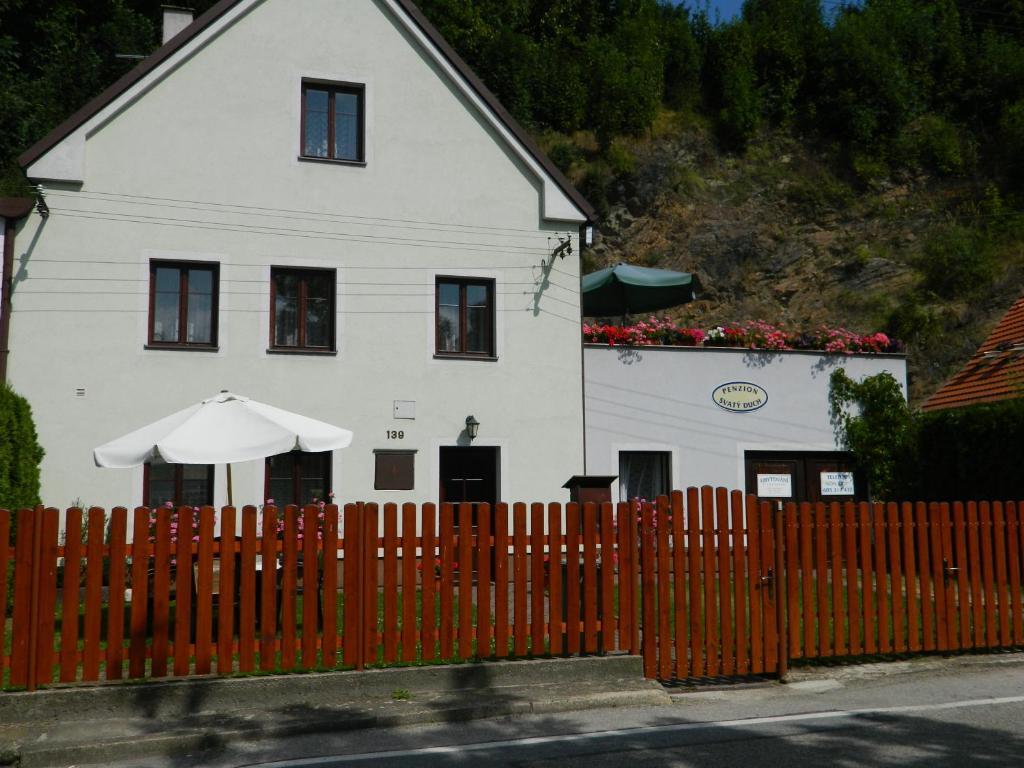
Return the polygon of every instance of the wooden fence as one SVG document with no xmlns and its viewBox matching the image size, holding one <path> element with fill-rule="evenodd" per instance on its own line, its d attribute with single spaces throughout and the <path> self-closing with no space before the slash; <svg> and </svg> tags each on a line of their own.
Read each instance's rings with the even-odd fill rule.
<svg viewBox="0 0 1024 768">
<path fill-rule="evenodd" d="M 629 651 L 640 648 L 635 612 L 638 566 L 634 525 L 616 526 L 616 518 L 631 520 L 628 505 L 495 505 L 421 505 L 375 504 L 277 509 L 222 509 L 216 536 L 214 508 L 135 509 L 132 539 L 127 538 L 128 509 L 67 510 L 63 543 L 58 540 L 58 509 L 22 510 L 17 515 L 17 544 L 9 545 L 10 514 L 0 510 L 0 682 L 30 689 L 50 683 L 305 669 L 358 668 L 373 664 Z M 13 608 L 8 621 L 6 592 L 13 587 Z M 13 586 L 8 585 L 8 561 L 13 561 Z"/>
<path fill-rule="evenodd" d="M 782 508 L 720 489 L 701 488 L 659 499 L 656 507 L 644 506 L 641 523 L 642 626 L 643 648 L 646 675 L 663 679 L 785 671 L 789 660 L 884 654 L 1005 648 L 1024 645 L 1022 574 L 1024 567 L 1024 524 L 1021 505 L 1013 502 L 787 504 Z"/>
<path fill-rule="evenodd" d="M 31 688 L 56 682 L 99 681 L 261 671 L 349 668 L 395 663 L 617 652 L 643 654 L 646 675 L 662 679 L 782 673 L 794 659 L 1024 646 L 1024 523 L 1018 503 L 788 504 L 782 510 L 736 491 L 706 487 L 674 493 L 651 504 L 448 505 L 376 504 L 276 509 L 133 510 L 130 539 L 127 509 L 67 510 L 62 536 L 56 508 L 18 511 L 16 542 L 11 542 L 12 515 L 0 509 L 0 687 Z"/>
</svg>

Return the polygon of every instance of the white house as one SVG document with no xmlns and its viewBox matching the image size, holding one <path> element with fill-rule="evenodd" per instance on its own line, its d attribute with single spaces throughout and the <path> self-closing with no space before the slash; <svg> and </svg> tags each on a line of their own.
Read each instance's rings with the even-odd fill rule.
<svg viewBox="0 0 1024 768">
<path fill-rule="evenodd" d="M 408 0 L 222 0 L 130 73 L 21 156 L 25 173 L 45 192 L 44 205 L 16 225 L 8 381 L 31 402 L 46 455 L 41 478 L 47 505 L 227 502 L 223 468 L 156 465 L 134 471 L 98 469 L 92 463 L 93 447 L 226 389 L 353 430 L 353 446 L 330 455 L 292 454 L 234 466 L 235 503 L 306 502 L 334 490 L 338 501 L 559 500 L 566 478 L 584 471 L 579 265 L 580 237 L 593 218 L 592 210 Z M 466 433 L 470 415 L 480 424 L 475 440 Z"/>
<path fill-rule="evenodd" d="M 585 348 L 587 472 L 591 475 L 617 476 L 612 487 L 613 498 L 654 497 L 669 490 L 704 485 L 722 486 L 773 499 L 801 501 L 864 499 L 869 494 L 865 483 L 837 444 L 829 407 L 830 372 L 841 366 L 854 380 L 888 371 L 906 389 L 906 360 L 902 354 L 833 355 L 808 351 L 776 351 L 727 348 L 652 346 L 628 347 L 587 344 Z"/>
</svg>

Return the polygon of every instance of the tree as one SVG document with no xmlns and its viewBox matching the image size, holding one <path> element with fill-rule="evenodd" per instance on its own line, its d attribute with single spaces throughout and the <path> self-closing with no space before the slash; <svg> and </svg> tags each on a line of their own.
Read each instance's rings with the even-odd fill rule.
<svg viewBox="0 0 1024 768">
<path fill-rule="evenodd" d="M 756 132 L 761 119 L 761 106 L 754 69 L 753 46 L 749 27 L 742 23 L 736 23 L 713 31 L 708 39 L 703 77 L 705 102 L 716 122 L 719 138 L 728 148 L 743 148 Z"/>
</svg>

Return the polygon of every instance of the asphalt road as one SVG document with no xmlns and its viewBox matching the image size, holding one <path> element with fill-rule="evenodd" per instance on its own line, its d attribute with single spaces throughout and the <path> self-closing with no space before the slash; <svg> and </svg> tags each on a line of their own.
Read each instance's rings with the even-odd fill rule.
<svg viewBox="0 0 1024 768">
<path fill-rule="evenodd" d="M 165 768 L 200 765 L 216 768 L 331 768 L 335 766 L 445 766 L 488 765 L 604 768 L 614 766 L 686 766 L 696 768 L 727 768 L 731 766 L 1024 766 L 1024 666 L 1017 655 L 978 661 L 920 662 L 840 668 L 801 678 L 792 684 L 676 695 L 671 706 L 641 709 L 620 709 L 378 730 L 332 736 L 304 736 L 274 742 L 235 745 L 215 758 L 190 763 L 187 758 L 145 761 L 146 768 Z"/>
</svg>

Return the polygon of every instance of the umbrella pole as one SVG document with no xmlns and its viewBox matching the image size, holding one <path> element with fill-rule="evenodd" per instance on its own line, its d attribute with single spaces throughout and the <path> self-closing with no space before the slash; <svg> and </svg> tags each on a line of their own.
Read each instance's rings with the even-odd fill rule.
<svg viewBox="0 0 1024 768">
<path fill-rule="evenodd" d="M 233 507 L 232 469 L 229 462 L 226 466 L 227 472 L 227 481 L 228 503 L 228 507 Z"/>
</svg>

